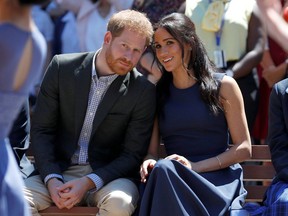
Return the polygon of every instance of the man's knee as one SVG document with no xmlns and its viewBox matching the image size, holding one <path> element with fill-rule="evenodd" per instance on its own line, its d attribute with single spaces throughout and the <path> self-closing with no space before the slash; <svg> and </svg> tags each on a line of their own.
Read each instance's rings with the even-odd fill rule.
<svg viewBox="0 0 288 216">
<path fill-rule="evenodd" d="M 125 192 L 119 191 L 115 191 L 111 192 L 104 202 L 98 207 L 100 207 L 99 211 L 100 215 L 104 215 L 123 216 L 127 216 L 132 215 L 136 207 L 133 203 L 133 199 L 131 195 L 126 194 Z"/>
<path fill-rule="evenodd" d="M 121 179 L 117 179 L 111 182 L 106 185 L 96 193 L 96 197 L 92 198 L 99 209 L 99 215 L 104 216 L 112 215 L 121 216 L 132 215 L 136 207 L 139 198 L 139 194 L 137 186 L 131 181 L 122 177 Z"/>
<path fill-rule="evenodd" d="M 52 205 L 52 201 L 49 193 L 46 187 L 43 183 L 40 178 L 40 176 L 34 176 L 24 180 L 25 186 L 23 190 L 24 194 L 24 196 L 30 207 L 31 212 L 33 216 L 38 215 L 38 211 L 47 208 Z"/>
</svg>

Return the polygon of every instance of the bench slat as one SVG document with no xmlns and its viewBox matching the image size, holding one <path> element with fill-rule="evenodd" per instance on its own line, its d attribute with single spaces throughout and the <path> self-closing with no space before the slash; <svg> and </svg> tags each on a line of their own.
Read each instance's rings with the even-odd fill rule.
<svg viewBox="0 0 288 216">
<path fill-rule="evenodd" d="M 248 161 L 271 161 L 271 157 L 270 150 L 268 145 L 252 145 L 252 158 L 247 160 Z"/>
<path fill-rule="evenodd" d="M 96 207 L 82 207 L 76 206 L 71 209 L 58 209 L 58 207 L 54 206 L 50 206 L 50 207 L 46 209 L 39 212 L 41 216 L 79 216 L 95 216 L 99 209 Z"/>
<path fill-rule="evenodd" d="M 271 180 L 275 175 L 275 171 L 273 166 L 269 165 L 264 165 L 266 166 L 260 165 L 248 165 L 244 164 L 242 165 L 243 171 L 243 176 L 244 180 L 248 181 L 264 181 Z"/>
<path fill-rule="evenodd" d="M 266 189 L 267 191 L 268 186 L 258 185 L 248 185 L 244 187 L 246 188 L 244 189 L 246 189 L 248 193 L 245 201 L 248 202 L 261 202 L 264 196 Z"/>
</svg>

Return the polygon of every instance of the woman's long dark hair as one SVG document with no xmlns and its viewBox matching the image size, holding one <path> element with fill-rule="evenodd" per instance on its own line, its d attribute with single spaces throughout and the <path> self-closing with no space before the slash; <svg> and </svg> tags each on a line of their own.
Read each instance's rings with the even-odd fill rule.
<svg viewBox="0 0 288 216">
<path fill-rule="evenodd" d="M 192 48 L 191 52 L 191 56 L 188 65 L 187 72 L 189 76 L 193 75 L 188 71 L 194 70 L 194 76 L 197 82 L 200 86 L 200 91 L 203 101 L 209 105 L 211 111 L 216 115 L 218 114 L 219 110 L 222 110 L 222 107 L 219 96 L 219 85 L 218 81 L 213 78 L 212 73 L 218 70 L 210 60 L 208 57 L 206 50 L 197 35 L 196 35 L 194 23 L 186 15 L 179 13 L 173 13 L 162 18 L 159 22 L 154 25 L 155 32 L 159 28 L 164 28 L 167 32 L 173 36 L 173 38 L 179 42 L 182 52 L 182 61 L 184 68 L 184 44 L 188 44 Z M 162 107 L 165 99 L 169 94 L 169 86 L 173 79 L 172 74 L 167 72 L 156 58 L 157 63 L 160 68 L 162 72 L 162 76 L 157 84 L 158 100 L 158 110 Z"/>
</svg>

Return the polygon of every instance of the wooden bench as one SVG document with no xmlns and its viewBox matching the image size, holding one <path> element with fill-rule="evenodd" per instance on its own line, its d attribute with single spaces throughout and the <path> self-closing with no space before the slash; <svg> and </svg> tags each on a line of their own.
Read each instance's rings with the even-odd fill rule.
<svg viewBox="0 0 288 216">
<path fill-rule="evenodd" d="M 271 162 L 271 157 L 268 145 L 252 145 L 252 157 L 246 162 L 242 164 L 244 177 L 244 181 L 245 187 L 248 192 L 246 200 L 248 202 L 261 202 L 264 194 L 268 186 L 267 186 L 272 180 L 275 174 L 275 171 L 272 165 L 267 165 L 263 166 L 262 163 L 265 162 Z M 65 209 L 61 210 L 54 206 L 52 206 L 40 212 L 39 213 L 43 216 L 86 216 L 95 215 L 98 211 L 98 207 L 74 207 L 69 210 Z M 166 153 L 165 152 L 164 146 L 161 146 L 159 150 L 159 157 L 165 157 Z M 261 185 L 265 181 L 266 185 Z"/>
<path fill-rule="evenodd" d="M 39 212 L 41 216 L 95 216 L 98 211 L 98 208 L 96 207 L 80 207 L 76 206 L 71 209 L 59 209 L 58 207 L 54 206 L 50 206 L 50 207 L 46 209 Z"/>
<path fill-rule="evenodd" d="M 251 159 L 247 160 L 247 162 L 241 164 L 243 168 L 243 176 L 244 180 L 245 188 L 248 192 L 248 194 L 246 198 L 246 202 L 261 202 L 263 198 L 264 194 L 271 182 L 276 173 L 271 161 L 271 156 L 270 151 L 268 145 L 252 145 L 252 155 Z"/>
</svg>

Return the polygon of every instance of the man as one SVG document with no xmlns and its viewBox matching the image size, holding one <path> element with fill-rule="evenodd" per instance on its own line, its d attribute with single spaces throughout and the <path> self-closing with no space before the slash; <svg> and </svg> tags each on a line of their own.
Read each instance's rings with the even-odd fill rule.
<svg viewBox="0 0 288 216">
<path fill-rule="evenodd" d="M 99 215 L 131 215 L 135 208 L 139 196 L 136 184 L 131 180 L 138 176 L 139 167 L 146 153 L 150 138 L 155 110 L 155 87 L 133 68 L 137 63 L 145 49 L 151 41 L 153 32 L 152 25 L 144 14 L 131 10 L 124 10 L 113 15 L 108 24 L 102 48 L 95 53 L 84 53 L 59 55 L 53 58 L 47 70 L 40 90 L 32 120 L 31 131 L 31 145 L 35 158 L 35 162 L 40 175 L 30 177 L 25 180 L 26 188 L 24 192 L 34 215 L 39 215 L 37 212 L 54 204 L 60 208 L 71 208 L 76 205 L 86 204 L 99 207 Z"/>
<path fill-rule="evenodd" d="M 271 154 L 272 163 L 276 171 L 276 175 L 271 184 L 268 188 L 265 194 L 262 205 L 257 205 L 248 203 L 246 207 L 250 214 L 251 215 L 268 215 L 270 216 L 287 215 L 288 209 L 288 159 L 287 161 L 288 155 L 288 80 L 287 78 L 278 82 L 274 85 L 270 96 L 269 113 L 268 142 Z"/>
</svg>

